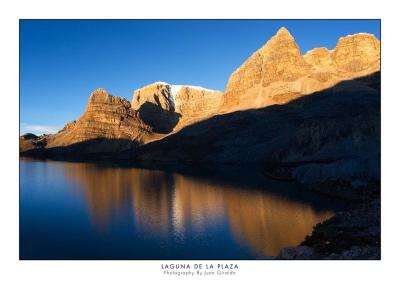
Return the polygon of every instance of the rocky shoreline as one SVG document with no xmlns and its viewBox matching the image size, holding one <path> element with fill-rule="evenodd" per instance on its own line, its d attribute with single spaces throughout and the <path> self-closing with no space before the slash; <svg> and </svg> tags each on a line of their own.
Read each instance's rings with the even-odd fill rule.
<svg viewBox="0 0 400 289">
<path fill-rule="evenodd" d="M 303 242 L 296 247 L 289 247 L 282 249 L 278 255 L 273 259 L 284 260 L 377 260 L 381 259 L 381 246 L 380 216 L 381 209 L 379 196 L 353 206 L 347 210 L 338 212 L 335 216 L 323 222 L 316 225 L 311 235 L 307 236 Z"/>
<path fill-rule="evenodd" d="M 366 179 L 319 182 L 306 185 L 295 179 L 292 176 L 293 169 L 304 164 L 289 165 L 281 164 L 273 165 L 269 164 L 265 167 L 264 172 L 267 177 L 280 180 L 295 181 L 300 186 L 319 195 L 324 195 L 330 198 L 346 200 L 350 205 L 346 209 L 338 212 L 331 218 L 315 225 L 311 234 L 307 236 L 298 246 L 283 248 L 278 255 L 271 259 L 285 260 L 380 260 L 380 214 L 381 210 L 380 203 L 380 182 Z"/>
</svg>

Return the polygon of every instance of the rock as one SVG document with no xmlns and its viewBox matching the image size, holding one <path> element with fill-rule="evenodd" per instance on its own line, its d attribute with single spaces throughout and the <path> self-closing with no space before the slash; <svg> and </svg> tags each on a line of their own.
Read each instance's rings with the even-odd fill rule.
<svg viewBox="0 0 400 289">
<path fill-rule="evenodd" d="M 254 107 L 260 107 L 281 101 L 279 100 L 271 100 L 270 97 L 280 95 L 279 98 L 292 98 L 291 90 L 276 88 L 264 89 L 276 81 L 281 83 L 294 81 L 307 74 L 311 66 L 304 61 L 297 43 L 287 29 L 282 27 L 263 47 L 258 50 L 237 69 L 230 77 L 224 95 L 224 105 L 223 109 L 229 111 Z"/>
<path fill-rule="evenodd" d="M 163 133 L 168 133 L 175 129 L 178 130 L 187 125 L 204 119 L 215 114 L 219 110 L 222 99 L 222 92 L 217 91 L 195 86 L 179 85 L 173 85 L 163 82 L 156 82 L 135 91 L 132 100 L 132 109 L 139 112 L 139 117 L 152 127 L 155 131 Z"/>
<path fill-rule="evenodd" d="M 225 112 L 264 107 L 269 105 L 286 103 L 301 96 L 332 87 L 342 81 L 368 75 L 380 70 L 380 41 L 370 34 L 361 33 L 340 38 L 335 49 L 331 51 L 325 48 L 316 48 L 310 51 L 306 55 L 302 56 L 299 48 L 291 34 L 285 28 L 281 28 L 268 42 L 245 61 L 230 77 L 223 97 L 224 103 L 221 109 Z"/>
<path fill-rule="evenodd" d="M 25 152 L 37 150 L 41 150 L 46 146 L 48 139 L 48 135 L 44 135 L 38 136 L 34 134 L 30 133 L 23 134 L 25 135 L 20 136 L 19 143 L 19 148 L 20 152 Z"/>
<path fill-rule="evenodd" d="M 290 247 L 282 249 L 275 259 L 287 259 L 291 260 L 298 259 L 348 260 L 377 260 L 381 259 L 380 239 L 380 201 L 377 197 L 358 205 L 348 207 L 345 211 L 337 212 L 336 215 L 325 221 L 316 225 L 311 235 L 306 237 L 304 241 L 297 247 Z"/>
<path fill-rule="evenodd" d="M 65 125 L 61 131 L 64 131 L 72 129 L 74 126 L 75 128 L 76 122 L 76 120 L 69 122 Z"/>
<path fill-rule="evenodd" d="M 344 251 L 340 256 L 339 258 L 342 259 L 349 259 L 353 260 L 357 259 L 361 260 L 368 259 L 380 259 L 380 249 L 377 247 L 368 247 L 370 246 L 364 247 L 357 246 L 353 246 L 348 250 Z"/>
<path fill-rule="evenodd" d="M 35 141 L 38 137 L 36 135 L 32 134 L 28 133 L 30 134 L 27 134 L 20 136 L 19 141 L 19 151 L 22 152 L 26 152 L 31 150 L 38 149 L 38 147 L 35 142 Z"/>
<path fill-rule="evenodd" d="M 367 77 L 346 81 L 328 89 L 295 100 L 287 104 L 224 114 L 216 116 L 184 128 L 180 131 L 164 139 L 141 146 L 134 155 L 136 160 L 145 161 L 207 162 L 230 163 L 260 163 L 264 165 L 267 173 L 277 178 L 291 179 L 305 185 L 312 185 L 315 190 L 319 189 L 323 191 L 328 187 L 341 189 L 336 192 L 331 191 L 330 195 L 341 194 L 353 198 L 359 195 L 349 194 L 353 187 L 351 183 L 357 180 L 371 184 L 380 183 L 380 91 L 371 88 L 369 81 L 375 81 L 375 77 Z M 340 182 L 348 182 L 335 187 Z"/>
<path fill-rule="evenodd" d="M 138 116 L 147 124 L 152 127 L 155 132 L 167 133 L 171 132 L 179 120 L 181 114 L 175 113 L 175 101 L 169 85 L 162 83 L 155 83 L 136 90 L 134 93 L 132 101 L 132 109 L 138 112 Z"/>
<path fill-rule="evenodd" d="M 380 259 L 380 200 L 375 197 L 345 211 L 337 212 L 337 214 L 330 219 L 316 225 L 311 235 L 306 237 L 300 246 L 308 246 L 314 248 L 316 254 L 325 259 Z"/>
<path fill-rule="evenodd" d="M 380 42 L 374 35 L 365 33 L 358 33 L 360 34 L 351 35 L 340 38 L 335 49 L 332 53 L 332 59 L 338 69 L 351 73 L 365 71 L 365 74 L 369 74 L 380 69 Z"/>
<path fill-rule="evenodd" d="M 201 87 L 191 86 L 181 86 L 181 87 L 176 95 L 175 102 L 176 106 L 174 110 L 182 116 L 181 124 L 184 126 L 204 119 L 214 115 L 218 112 L 222 103 L 222 92 L 215 90 L 206 89 Z"/>
<path fill-rule="evenodd" d="M 332 67 L 334 64 L 332 60 L 331 51 L 324 47 L 320 47 L 322 48 L 315 48 L 311 50 L 304 55 L 304 60 L 308 63 L 313 66 L 321 67 L 323 68 Z"/>
<path fill-rule="evenodd" d="M 32 133 L 27 133 L 21 136 L 21 138 L 25 140 L 37 139 L 38 137 L 38 136 Z"/>
<path fill-rule="evenodd" d="M 131 109 L 131 105 L 129 101 L 123 98 L 111 95 L 105 90 L 101 88 L 94 91 L 91 95 L 88 104 L 84 113 L 80 118 L 67 124 L 62 130 L 48 138 L 47 149 L 70 146 L 75 144 L 81 144 L 85 146 L 85 152 L 108 152 L 116 150 L 125 149 L 146 141 L 153 133 L 150 127 L 145 124 Z M 95 139 L 97 143 L 97 147 L 92 144 Z M 89 142 L 91 145 L 84 144 Z"/>
<path fill-rule="evenodd" d="M 157 82 L 152 84 L 151 84 L 139 89 L 134 91 L 132 102 L 132 109 L 139 110 L 142 105 L 146 103 L 150 103 L 155 105 L 166 111 L 174 111 L 174 105 L 175 107 L 174 98 L 176 93 L 169 84 L 161 82 Z"/>
<path fill-rule="evenodd" d="M 314 257 L 314 249 L 310 247 L 306 246 L 299 246 L 295 247 L 287 247 L 282 249 L 276 258 L 276 259 L 291 260 L 302 260 L 313 259 Z"/>
<path fill-rule="evenodd" d="M 360 180 L 356 181 L 355 178 L 359 177 L 360 178 L 369 179 L 367 178 L 379 179 L 380 170 L 379 169 L 379 157 L 371 155 L 373 156 L 367 156 L 363 158 L 351 158 L 325 163 L 310 163 L 298 166 L 292 171 L 292 177 L 300 183 L 309 185 L 317 182 L 321 182 L 343 180 L 347 180 L 352 184 L 361 182 Z"/>
</svg>

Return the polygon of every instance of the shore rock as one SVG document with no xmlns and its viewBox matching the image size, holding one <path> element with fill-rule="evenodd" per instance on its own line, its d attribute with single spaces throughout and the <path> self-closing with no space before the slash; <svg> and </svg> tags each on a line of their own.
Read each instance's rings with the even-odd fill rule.
<svg viewBox="0 0 400 289">
<path fill-rule="evenodd" d="M 314 255 L 314 249 L 310 247 L 304 246 L 298 246 L 296 247 L 289 247 L 282 249 L 276 259 L 287 260 L 303 260 L 312 259 Z"/>
<path fill-rule="evenodd" d="M 322 223 L 316 225 L 311 235 L 306 237 L 305 241 L 301 242 L 301 246 L 309 246 L 313 248 L 317 257 L 323 259 L 380 259 L 380 245 L 381 241 L 380 220 L 380 201 L 378 197 L 364 202 L 352 209 L 340 212 L 330 219 Z"/>
</svg>

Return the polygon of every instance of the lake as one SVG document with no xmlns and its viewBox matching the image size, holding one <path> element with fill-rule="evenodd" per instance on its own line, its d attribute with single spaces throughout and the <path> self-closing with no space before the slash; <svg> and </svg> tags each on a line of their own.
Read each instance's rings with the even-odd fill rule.
<svg viewBox="0 0 400 289">
<path fill-rule="evenodd" d="M 258 168 L 242 166 L 216 166 L 189 168 L 144 169 L 105 163 L 80 163 L 22 158 L 20 162 L 20 259 L 231 259 L 261 259 L 278 254 L 283 247 L 298 245 L 311 232 L 314 225 L 332 216 L 339 205 L 310 193 L 298 189 L 294 183 L 268 180 Z"/>
</svg>

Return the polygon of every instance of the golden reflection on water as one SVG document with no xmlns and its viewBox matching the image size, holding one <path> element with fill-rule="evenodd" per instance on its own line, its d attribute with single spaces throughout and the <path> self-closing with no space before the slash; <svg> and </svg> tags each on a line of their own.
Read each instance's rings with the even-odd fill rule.
<svg viewBox="0 0 400 289">
<path fill-rule="evenodd" d="M 227 221 L 233 236 L 241 244 L 250 248 L 259 257 L 276 255 L 282 247 L 298 245 L 311 231 L 314 225 L 332 216 L 334 212 L 328 211 L 315 211 L 310 205 L 283 198 L 259 189 L 239 187 L 215 182 L 206 179 L 186 176 L 176 173 L 168 173 L 163 171 L 132 168 L 108 167 L 102 167 L 92 164 L 65 163 L 65 174 L 69 182 L 75 183 L 82 188 L 85 193 L 91 218 L 94 224 L 99 228 L 106 230 L 110 219 L 119 212 L 120 208 L 128 205 L 133 208 L 136 229 L 144 233 L 148 233 L 161 237 L 167 237 L 173 234 L 177 241 L 185 239 L 186 233 L 199 234 L 207 233 L 207 228 L 221 224 Z"/>
</svg>

